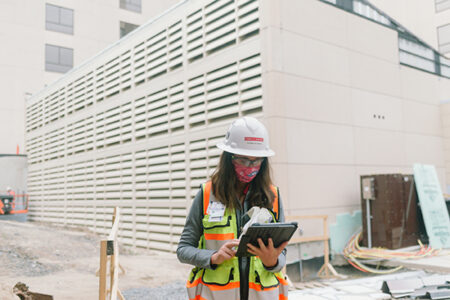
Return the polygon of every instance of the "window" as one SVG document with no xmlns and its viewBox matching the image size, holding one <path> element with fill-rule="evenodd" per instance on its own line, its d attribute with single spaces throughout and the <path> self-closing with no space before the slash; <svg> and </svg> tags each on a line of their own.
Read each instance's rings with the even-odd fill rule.
<svg viewBox="0 0 450 300">
<path fill-rule="evenodd" d="M 141 12 L 141 0 L 120 0 L 120 8 L 136 12 Z"/>
<path fill-rule="evenodd" d="M 53 72 L 65 73 L 73 67 L 73 49 L 45 44 L 45 70 Z"/>
<path fill-rule="evenodd" d="M 337 5 L 345 10 L 349 11 L 353 11 L 354 1 L 352 0 L 338 0 L 336 1 L 336 5 Z"/>
<path fill-rule="evenodd" d="M 437 32 L 438 30 L 438 37 L 439 49 L 441 53 L 446 53 L 450 52 L 450 24 L 449 24 L 442 26 L 438 27 Z"/>
<path fill-rule="evenodd" d="M 71 9 L 61 7 L 49 4 L 46 4 L 46 30 L 56 31 L 69 34 L 73 34 L 73 10 Z"/>
<path fill-rule="evenodd" d="M 435 0 L 435 2 L 436 12 L 440 12 L 445 10 L 450 9 L 450 0 Z"/>
<path fill-rule="evenodd" d="M 138 27 L 138 25 L 133 24 L 120 21 L 120 38 L 124 37 L 126 35 Z"/>
</svg>

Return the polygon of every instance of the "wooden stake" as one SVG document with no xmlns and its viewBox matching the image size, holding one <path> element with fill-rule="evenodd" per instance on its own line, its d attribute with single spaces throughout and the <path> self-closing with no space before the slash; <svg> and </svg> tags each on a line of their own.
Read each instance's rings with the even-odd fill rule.
<svg viewBox="0 0 450 300">
<path fill-rule="evenodd" d="M 286 216 L 286 220 L 291 220 L 291 221 L 295 220 L 308 219 L 323 219 L 323 235 L 321 236 L 306 237 L 292 238 L 289 243 L 302 243 L 319 241 L 323 241 L 324 245 L 324 263 L 317 273 L 319 277 L 329 278 L 334 276 L 341 277 L 343 275 L 338 274 L 334 268 L 329 261 L 329 243 L 328 226 L 327 222 L 328 216 L 326 215 L 316 215 L 312 216 Z M 299 263 L 301 263 L 301 257 L 299 257 Z"/>
<path fill-rule="evenodd" d="M 99 300 L 117 300 L 117 296 L 122 300 L 126 300 L 118 287 L 118 281 L 119 271 L 122 270 L 124 274 L 126 272 L 119 263 L 119 251 L 117 237 L 119 227 L 120 209 L 115 206 L 112 221 L 112 227 L 107 240 L 101 240 L 100 251 L 100 267 L 97 272 L 100 278 L 99 281 Z M 109 274 L 109 288 L 107 286 L 107 278 Z M 109 273 L 108 270 L 108 264 L 109 266 Z"/>
<path fill-rule="evenodd" d="M 107 288 L 106 284 L 107 262 L 107 242 L 106 240 L 102 240 L 100 244 L 100 258 L 99 279 L 99 300 L 106 300 Z"/>
<path fill-rule="evenodd" d="M 110 277 L 111 295 L 111 300 L 115 300 L 117 299 L 118 291 L 118 274 L 119 270 L 118 263 L 118 252 L 117 241 L 114 241 L 114 253 L 111 257 L 110 272 L 111 279 Z"/>
<path fill-rule="evenodd" d="M 119 289 L 118 291 L 118 295 L 121 300 L 126 300 L 124 296 L 123 295 Z"/>
</svg>

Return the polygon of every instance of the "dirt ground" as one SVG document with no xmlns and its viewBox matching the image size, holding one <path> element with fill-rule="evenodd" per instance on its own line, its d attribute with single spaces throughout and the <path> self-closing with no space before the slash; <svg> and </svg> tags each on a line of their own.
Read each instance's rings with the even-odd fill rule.
<svg viewBox="0 0 450 300">
<path fill-rule="evenodd" d="M 15 300 L 20 299 L 12 293 L 13 286 L 20 281 L 29 286 L 29 290 L 34 292 L 53 295 L 55 300 L 62 299 L 66 300 L 75 299 L 98 299 L 98 278 L 95 273 L 99 265 L 99 246 L 101 237 L 85 231 L 77 231 L 29 222 L 25 223 L 0 220 L 0 300 Z M 127 272 L 119 277 L 119 289 L 123 291 L 131 288 L 142 287 L 157 287 L 169 283 L 186 279 L 191 267 L 178 262 L 174 254 L 144 251 L 133 251 L 121 251 L 119 262 Z"/>
</svg>

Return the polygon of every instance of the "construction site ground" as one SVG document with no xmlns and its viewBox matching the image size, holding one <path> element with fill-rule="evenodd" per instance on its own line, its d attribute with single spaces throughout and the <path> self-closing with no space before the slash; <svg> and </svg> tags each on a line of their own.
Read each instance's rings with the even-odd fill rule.
<svg viewBox="0 0 450 300">
<path fill-rule="evenodd" d="M 12 293 L 12 289 L 17 282 L 24 282 L 32 292 L 52 295 L 56 299 L 98 299 L 98 285 L 99 279 L 95 274 L 99 266 L 99 244 L 102 237 L 85 230 L 76 230 L 32 222 L 17 222 L 0 220 L 0 300 L 19 299 Z M 119 277 L 119 287 L 127 300 L 165 299 L 178 300 L 185 299 L 184 283 L 192 267 L 179 263 L 173 253 L 153 252 L 149 250 L 135 250 L 121 249 L 120 263 L 127 272 Z M 290 293 L 289 300 L 309 299 L 391 299 L 380 293 L 380 287 L 383 280 L 398 278 L 407 278 L 421 276 L 430 276 L 446 274 L 450 276 L 450 252 L 441 250 L 440 255 L 417 261 L 408 261 L 398 262 L 410 268 L 384 277 L 360 272 L 350 268 L 337 268 L 338 272 L 347 275 L 346 279 L 317 280 L 312 282 L 296 283 Z"/>
<path fill-rule="evenodd" d="M 29 286 L 29 290 L 33 292 L 52 295 L 55 300 L 86 299 L 98 299 L 98 278 L 95 274 L 99 266 L 99 244 L 102 237 L 93 234 L 87 231 L 59 228 L 54 226 L 32 222 L 17 222 L 0 220 L 0 300 L 15 300 L 20 299 L 12 293 L 12 289 L 17 282 L 22 282 Z M 154 288 L 174 284 L 178 285 L 185 281 L 191 267 L 178 262 L 174 254 L 138 250 L 134 251 L 121 249 L 120 263 L 127 272 L 119 277 L 119 288 L 123 291 L 139 288 Z"/>
</svg>

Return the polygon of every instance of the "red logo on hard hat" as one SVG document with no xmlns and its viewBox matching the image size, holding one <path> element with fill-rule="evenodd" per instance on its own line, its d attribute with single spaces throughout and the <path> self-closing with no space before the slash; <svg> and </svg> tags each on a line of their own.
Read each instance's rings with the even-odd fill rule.
<svg viewBox="0 0 450 300">
<path fill-rule="evenodd" d="M 247 141 L 252 141 L 263 142 L 264 140 L 263 138 L 253 137 L 244 137 L 244 140 Z"/>
</svg>

